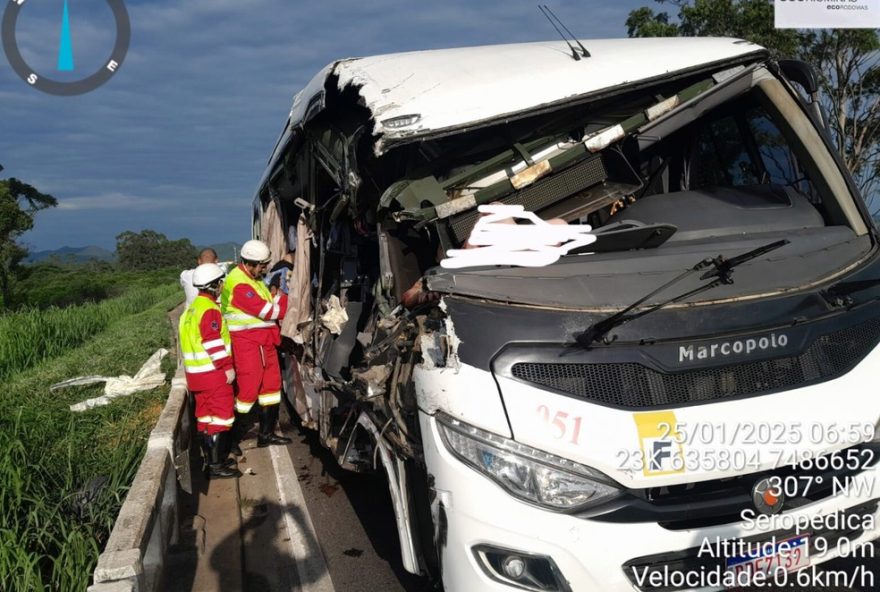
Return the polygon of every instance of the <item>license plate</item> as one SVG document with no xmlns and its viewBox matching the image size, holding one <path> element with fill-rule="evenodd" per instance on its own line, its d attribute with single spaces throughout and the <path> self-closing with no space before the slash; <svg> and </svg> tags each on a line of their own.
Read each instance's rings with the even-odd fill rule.
<svg viewBox="0 0 880 592">
<path fill-rule="evenodd" d="M 735 573 L 739 582 L 746 577 L 750 580 L 755 573 L 765 573 L 770 577 L 779 570 L 787 572 L 799 570 L 809 565 L 809 535 L 803 535 L 779 541 L 774 545 L 762 543 L 757 553 L 752 552 L 744 556 L 731 556 L 726 559 L 726 569 Z M 744 573 L 748 576 L 739 576 Z"/>
</svg>

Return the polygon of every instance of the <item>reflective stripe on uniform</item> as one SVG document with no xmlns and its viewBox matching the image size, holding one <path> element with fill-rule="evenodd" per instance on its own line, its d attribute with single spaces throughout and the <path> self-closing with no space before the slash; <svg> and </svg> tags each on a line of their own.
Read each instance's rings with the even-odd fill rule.
<svg viewBox="0 0 880 592">
<path fill-rule="evenodd" d="M 234 422 L 234 418 L 222 418 L 214 416 L 204 416 L 200 417 L 197 417 L 197 422 L 211 425 L 228 426 L 232 426 Z"/>
<path fill-rule="evenodd" d="M 267 302 L 261 310 L 259 314 L 257 315 L 261 318 L 266 319 L 272 310 L 273 306 L 272 302 Z"/>
<path fill-rule="evenodd" d="M 249 402 L 241 401 L 236 398 L 235 403 L 235 410 L 240 413 L 248 413 L 251 409 L 255 402 Z"/>
<path fill-rule="evenodd" d="M 179 329 L 179 342 L 185 371 L 189 374 L 198 374 L 211 372 L 217 370 L 214 361 L 227 357 L 231 344 L 229 335 L 225 322 L 219 327 L 220 339 L 213 339 L 203 342 L 201 323 L 206 313 L 210 311 L 221 312 L 216 302 L 206 297 L 198 296 L 180 318 Z M 207 351 L 208 347 L 219 350 L 212 354 Z"/>
<path fill-rule="evenodd" d="M 213 363 L 209 363 L 209 364 L 197 366 L 189 366 L 185 364 L 185 369 L 184 367 L 186 373 L 204 373 L 212 371 L 216 369 Z"/>
<path fill-rule="evenodd" d="M 260 405 L 265 406 L 277 404 L 280 404 L 281 400 L 281 394 L 279 390 L 277 392 L 261 394 L 258 397 Z"/>
<path fill-rule="evenodd" d="M 251 315 L 245 314 L 233 313 L 229 313 L 224 315 L 224 319 L 228 321 L 259 321 L 260 319 Z M 271 304 L 268 305 L 271 307 Z"/>
<path fill-rule="evenodd" d="M 259 322 L 257 323 L 252 323 L 247 325 L 239 326 L 229 325 L 229 332 L 248 330 L 256 328 L 269 328 L 277 326 L 274 322 Z"/>
<path fill-rule="evenodd" d="M 221 308 L 228 327 L 230 331 L 242 331 L 252 329 L 272 328 L 278 326 L 275 322 L 265 322 L 273 312 L 275 304 L 272 295 L 264 283 L 251 277 L 240 267 L 236 267 L 226 277 L 221 294 Z M 235 307 L 232 302 L 234 291 L 240 284 L 249 287 L 248 295 L 257 296 L 264 302 L 259 313 L 254 315 Z M 277 319 L 280 314 L 280 309 L 278 315 L 271 317 Z"/>
</svg>

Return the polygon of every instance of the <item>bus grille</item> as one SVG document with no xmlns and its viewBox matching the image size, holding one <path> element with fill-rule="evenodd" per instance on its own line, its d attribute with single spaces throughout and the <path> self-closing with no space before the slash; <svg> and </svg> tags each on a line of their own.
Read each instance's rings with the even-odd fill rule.
<svg viewBox="0 0 880 592">
<path fill-rule="evenodd" d="M 820 336 L 800 355 L 766 360 L 752 361 L 716 367 L 669 372 L 662 372 L 638 363 L 573 363 L 517 362 L 511 368 L 511 373 L 517 379 L 604 405 L 642 409 L 724 400 L 786 390 L 835 378 L 849 371 L 871 351 L 880 339 L 880 319 L 872 319 L 863 323 Z"/>
</svg>

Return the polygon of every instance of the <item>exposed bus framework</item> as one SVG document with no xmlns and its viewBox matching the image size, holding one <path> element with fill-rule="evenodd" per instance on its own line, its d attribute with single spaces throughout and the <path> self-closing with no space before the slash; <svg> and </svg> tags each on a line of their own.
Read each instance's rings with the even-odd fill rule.
<svg viewBox="0 0 880 592">
<path fill-rule="evenodd" d="M 642 576 L 657 569 L 736 571 L 738 557 L 700 557 L 700 540 L 790 535 L 777 528 L 749 531 L 744 510 L 788 516 L 878 512 L 875 494 L 843 495 L 831 490 L 832 474 L 802 464 L 804 454 L 825 458 L 872 456 L 844 476 L 867 483 L 876 477 L 877 368 L 880 321 L 876 233 L 855 186 L 829 144 L 815 103 L 805 101 L 783 72 L 815 94 L 804 65 L 772 62 L 762 48 L 737 39 L 583 40 L 592 57 L 573 61 L 564 43 L 554 42 L 416 52 L 337 61 L 322 69 L 298 95 L 254 199 L 254 235 L 265 234 L 264 211 L 274 208 L 284 229 L 299 226 L 298 277 L 291 289 L 309 295 L 311 312 L 284 327 L 299 365 L 287 365 L 287 394 L 345 469 L 386 471 L 406 570 L 430 575 L 448 590 L 655 590 Z M 477 205 L 497 202 L 522 206 L 542 217 L 593 226 L 597 241 L 544 267 L 487 266 L 456 271 L 436 267 L 444 252 L 462 246 L 478 218 Z M 857 543 L 878 536 L 871 524 L 852 529 L 814 530 L 800 545 L 847 536 Z M 826 478 L 824 487 L 765 496 L 767 483 L 810 475 Z"/>
</svg>

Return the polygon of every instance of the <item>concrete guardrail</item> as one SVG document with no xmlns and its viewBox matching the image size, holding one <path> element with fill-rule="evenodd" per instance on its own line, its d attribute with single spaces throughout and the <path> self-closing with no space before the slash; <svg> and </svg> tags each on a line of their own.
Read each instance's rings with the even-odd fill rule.
<svg viewBox="0 0 880 592">
<path fill-rule="evenodd" d="M 177 542 L 179 534 L 179 489 L 192 493 L 192 483 L 189 459 L 190 442 L 194 429 L 191 409 L 182 367 L 178 365 L 167 402 L 149 438 L 146 452 L 93 574 L 93 585 L 88 588 L 88 592 L 154 592 L 161 589 L 163 572 L 169 546 Z M 169 316 L 176 332 L 177 320 L 182 309 L 178 308 Z"/>
</svg>

